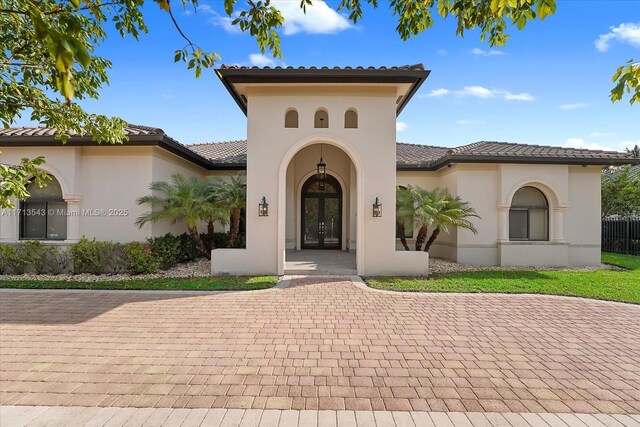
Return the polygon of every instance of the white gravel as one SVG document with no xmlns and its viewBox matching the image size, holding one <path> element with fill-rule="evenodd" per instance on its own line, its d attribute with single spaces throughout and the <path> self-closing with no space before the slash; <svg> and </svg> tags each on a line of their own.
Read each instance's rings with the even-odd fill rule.
<svg viewBox="0 0 640 427">
<path fill-rule="evenodd" d="M 610 270 L 615 270 L 619 271 L 624 269 L 619 267 L 607 264 L 602 264 L 593 266 L 577 267 L 544 267 L 500 266 L 480 266 L 464 264 L 459 264 L 452 261 L 440 258 L 429 258 L 429 274 L 440 274 L 467 271 L 526 271 L 547 271 L 560 270 L 583 271 Z"/>
<path fill-rule="evenodd" d="M 179 264 L 168 270 L 161 271 L 151 274 L 131 275 L 127 274 L 105 274 L 101 275 L 83 274 L 74 275 L 70 274 L 52 275 L 38 275 L 33 273 L 29 273 L 21 275 L 1 275 L 0 280 L 12 281 L 19 280 L 67 281 L 97 282 L 100 281 L 123 281 L 137 279 L 179 278 L 198 277 L 203 277 L 210 276 L 210 260 L 203 258 L 192 262 Z"/>
</svg>

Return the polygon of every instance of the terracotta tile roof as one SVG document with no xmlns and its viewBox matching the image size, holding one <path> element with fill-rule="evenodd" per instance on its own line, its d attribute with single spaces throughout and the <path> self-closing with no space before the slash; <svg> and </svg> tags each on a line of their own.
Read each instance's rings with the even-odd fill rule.
<svg viewBox="0 0 640 427">
<path fill-rule="evenodd" d="M 266 67 L 251 66 L 231 65 L 222 64 L 220 68 L 223 70 L 238 69 L 246 70 L 250 69 L 259 70 L 267 70 L 271 69 L 282 70 L 295 70 L 293 69 L 302 70 L 376 70 L 380 71 L 387 70 L 414 71 L 424 71 L 425 69 L 423 64 L 406 65 L 386 67 L 386 66 L 377 67 L 369 66 L 366 67 L 362 66 L 353 67 L 349 66 L 343 67 L 336 66 L 332 67 L 325 66 L 319 67 L 314 66 L 308 67 L 301 66 L 297 67 L 290 66 L 284 67 L 279 66 L 273 67 L 266 66 Z"/>
<path fill-rule="evenodd" d="M 436 170 L 454 163 L 485 163 L 580 164 L 607 165 L 640 164 L 640 159 L 634 159 L 630 153 L 545 146 L 489 141 L 481 141 L 475 143 L 453 148 L 415 144 L 397 143 L 396 162 L 398 170 Z M 183 145 L 169 137 L 159 128 L 129 124 L 125 131 L 130 138 L 129 144 L 156 144 L 189 160 L 203 167 L 213 169 L 241 169 L 246 166 L 247 140 L 219 142 L 189 145 Z M 0 128 L 0 145 L 37 146 L 60 144 L 55 138 L 56 131 L 49 127 L 31 127 Z M 91 143 L 87 136 L 70 139 L 69 145 L 77 145 Z"/>
<path fill-rule="evenodd" d="M 626 163 L 633 163 L 633 159 L 627 153 L 545 146 L 509 143 L 481 141 L 473 144 L 453 148 L 403 143 L 398 142 L 396 146 L 396 161 L 398 169 L 437 169 L 449 163 L 462 162 L 498 162 L 508 160 L 536 163 L 544 163 L 551 160 L 557 163 L 575 163 L 602 160 L 602 165 L 611 161 Z M 246 165 L 246 140 L 189 145 L 185 146 L 216 164 Z"/>
<path fill-rule="evenodd" d="M 396 146 L 396 159 L 397 165 L 418 165 L 431 163 L 445 156 L 450 149 L 451 148 L 443 147 L 404 143 L 398 142 Z"/>
<path fill-rule="evenodd" d="M 592 159 L 605 159 L 609 158 L 616 159 L 631 157 L 626 153 L 607 151 L 546 146 L 490 141 L 481 141 L 451 149 L 448 154 L 460 158 L 467 156 L 476 157 L 480 156 L 503 157 L 528 157 L 551 158 L 569 158 Z"/>
<path fill-rule="evenodd" d="M 54 128 L 39 126 L 26 126 L 22 127 L 0 128 L 0 137 L 27 136 L 54 136 L 59 132 Z M 166 135 L 163 129 L 139 125 L 129 124 L 125 129 L 125 134 L 129 136 L 136 135 Z"/>
<path fill-rule="evenodd" d="M 186 145 L 186 147 L 214 163 L 223 164 L 238 164 L 245 165 L 247 158 L 247 140 L 237 140 L 235 141 L 227 141 L 221 142 Z"/>
</svg>

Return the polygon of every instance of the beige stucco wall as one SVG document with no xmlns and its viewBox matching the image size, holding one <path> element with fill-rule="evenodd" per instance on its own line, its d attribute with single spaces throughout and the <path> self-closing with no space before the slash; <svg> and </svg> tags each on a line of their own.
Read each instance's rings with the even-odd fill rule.
<svg viewBox="0 0 640 427">
<path fill-rule="evenodd" d="M 395 92 L 389 88 L 373 86 L 359 89 L 338 87 L 318 89 L 314 87 L 279 89 L 255 88 L 249 92 L 248 155 L 247 250 L 218 251 L 211 269 L 217 273 L 282 273 L 287 249 L 296 249 L 300 242 L 300 189 L 305 180 L 315 172 L 321 145 L 328 172 L 338 178 L 343 188 L 343 250 L 356 251 L 358 273 L 367 275 L 388 274 L 422 274 L 427 263 L 426 254 L 405 253 L 395 236 L 395 185 L 412 185 L 430 189 L 440 186 L 471 203 L 481 217 L 473 220 L 479 234 L 453 229 L 450 234 L 442 233 L 431 250 L 431 255 L 476 265 L 594 265 L 600 262 L 600 168 L 561 165 L 487 164 L 458 164 L 435 171 L 396 172 L 395 160 Z M 170 179 L 172 174 L 181 173 L 186 176 L 219 176 L 227 179 L 237 171 L 207 171 L 157 147 L 115 146 L 2 147 L 2 162 L 15 164 L 23 157 L 45 156 L 47 163 L 43 168 L 60 181 L 69 210 L 102 212 L 98 215 L 83 214 L 68 217 L 68 244 L 85 235 L 91 238 L 127 242 L 164 234 L 185 232 L 184 226 L 165 223 L 149 224 L 138 230 L 134 220 L 148 209 L 134 203 L 137 198 L 148 193 L 149 182 Z M 549 242 L 510 242 L 508 236 L 508 214 L 513 194 L 524 185 L 534 186 L 544 193 L 549 203 Z M 18 241 L 18 216 L 0 215 L 0 242 Z M 284 113 L 291 106 L 299 110 L 299 129 L 284 129 Z M 359 116 L 359 129 L 344 129 L 343 115 L 348 108 L 356 108 Z M 317 108 L 326 108 L 329 114 L 329 128 L 313 128 L 313 116 Z M 257 217 L 258 204 L 264 195 L 270 204 L 269 217 Z M 377 196 L 383 204 L 383 218 L 372 218 L 371 205 Z"/>
<path fill-rule="evenodd" d="M 173 173 L 181 173 L 186 176 L 205 175 L 203 169 L 157 147 L 141 146 L 102 146 L 24 147 L 2 147 L 2 162 L 15 164 L 23 157 L 45 156 L 46 163 L 42 168 L 50 173 L 61 183 L 68 210 L 76 213 L 67 217 L 67 239 L 64 243 L 73 243 L 83 235 L 92 238 L 122 242 L 143 241 L 149 237 L 162 235 L 168 232 L 181 233 L 185 231 L 184 225 L 164 223 L 148 224 L 139 229 L 134 225 L 135 220 L 149 209 L 145 206 L 137 206 L 136 199 L 149 193 L 148 186 L 154 180 L 170 180 Z M 19 217 L 14 215 L 1 215 L 0 220 L 0 242 L 18 242 Z"/>
<path fill-rule="evenodd" d="M 596 265 L 600 263 L 600 185 L 601 169 L 596 166 L 587 167 L 558 165 L 491 164 L 460 164 L 435 172 L 398 172 L 398 185 L 416 185 L 429 189 L 442 186 L 471 204 L 481 217 L 472 220 L 478 231 L 477 235 L 465 229 L 455 230 L 449 235 L 441 235 L 431 251 L 432 256 L 448 258 L 465 264 L 484 265 L 532 265 L 537 266 Z M 508 241 L 508 213 L 514 193 L 523 186 L 533 186 L 544 192 L 549 204 L 549 240 L 542 242 Z"/>
<path fill-rule="evenodd" d="M 357 242 L 356 260 L 359 274 L 373 275 L 399 273 L 397 257 L 420 257 L 426 261 L 426 255 L 396 254 L 395 247 L 395 127 L 397 88 L 393 86 L 295 86 L 264 87 L 259 85 L 247 88 L 248 108 L 248 150 L 247 155 L 248 205 L 257 204 L 263 195 L 270 202 L 269 217 L 247 216 L 247 251 L 216 251 L 212 265 L 213 273 L 237 272 L 233 264 L 238 264 L 248 273 L 283 273 L 286 248 L 292 246 L 291 238 L 292 227 L 289 218 L 292 212 L 291 195 L 287 190 L 298 183 L 297 179 L 303 172 L 297 171 L 289 172 L 291 162 L 299 152 L 309 146 L 335 146 L 353 163 L 356 177 L 354 181 L 351 170 L 347 181 L 346 161 L 342 163 L 345 182 L 349 182 L 349 199 L 352 203 L 356 192 L 355 203 L 349 205 L 349 242 Z M 329 122 L 328 127 L 320 129 L 313 126 L 315 112 L 322 107 L 328 112 Z M 344 114 L 350 108 L 358 112 L 358 129 L 344 129 Z M 299 128 L 284 128 L 285 112 L 294 107 L 299 115 Z M 371 206 L 377 196 L 383 203 L 383 214 L 382 218 L 372 218 Z M 416 272 L 423 271 L 418 262 L 413 268 Z M 306 161 L 303 170 L 308 172 L 309 166 Z M 329 169 L 334 167 L 326 160 Z M 312 155 L 314 165 L 318 160 Z"/>
</svg>

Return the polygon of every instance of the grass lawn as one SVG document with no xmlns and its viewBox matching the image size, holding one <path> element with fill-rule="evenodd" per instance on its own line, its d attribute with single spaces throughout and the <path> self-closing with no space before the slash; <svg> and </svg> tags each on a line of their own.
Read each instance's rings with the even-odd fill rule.
<svg viewBox="0 0 640 427">
<path fill-rule="evenodd" d="M 471 271 L 432 275 L 428 280 L 423 278 L 374 277 L 365 279 L 371 288 L 399 291 L 436 292 L 450 292 L 523 293 L 573 296 L 640 304 L 640 257 L 636 256 L 605 253 L 602 256 L 602 262 L 626 268 L 625 271 L 602 270 L 592 271 L 575 271 L 567 270 L 545 271 Z"/>
<path fill-rule="evenodd" d="M 90 289 L 113 290 L 182 290 L 231 291 L 254 290 L 271 288 L 277 283 L 277 276 L 221 276 L 216 277 L 172 278 L 150 279 L 135 279 L 124 281 L 100 281 L 96 282 L 27 280 L 15 281 L 0 281 L 0 288 L 41 289 Z"/>
</svg>

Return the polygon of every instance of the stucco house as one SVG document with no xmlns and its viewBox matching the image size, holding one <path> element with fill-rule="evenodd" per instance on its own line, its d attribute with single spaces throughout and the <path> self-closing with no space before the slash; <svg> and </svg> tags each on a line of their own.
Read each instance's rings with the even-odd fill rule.
<svg viewBox="0 0 640 427">
<path fill-rule="evenodd" d="M 600 263 L 600 175 L 603 167 L 634 162 L 624 153 L 483 141 L 455 148 L 396 143 L 396 118 L 430 74 L 422 65 L 386 68 L 267 68 L 223 66 L 216 73 L 247 118 L 247 140 L 183 145 L 156 128 L 131 125 L 126 129 L 130 139 L 121 145 L 96 144 L 83 136 L 73 136 L 65 146 L 55 139 L 55 130 L 39 127 L 0 129 L 1 162 L 16 163 L 22 157 L 46 156 L 45 170 L 56 180 L 45 189 L 32 188 L 32 198 L 22 205 L 46 209 L 47 216 L 34 218 L 6 211 L 0 217 L 0 242 L 39 239 L 67 245 L 85 236 L 125 242 L 182 230 L 179 226 L 158 223 L 136 228 L 133 221 L 147 209 L 134 201 L 147 193 L 150 181 L 168 180 L 174 172 L 189 176 L 222 176 L 243 172 L 247 174 L 246 249 L 216 249 L 212 257 L 213 274 L 284 274 L 288 255 L 311 249 L 328 249 L 354 254 L 354 269 L 361 275 L 425 274 L 429 254 L 402 250 L 396 237 L 395 198 L 396 186 L 417 185 L 427 189 L 441 187 L 471 203 L 481 218 L 474 220 L 478 234 L 463 230 L 440 236 L 430 255 L 478 265 L 587 265 Z M 317 179 L 318 163 L 326 165 L 326 179 Z"/>
</svg>

